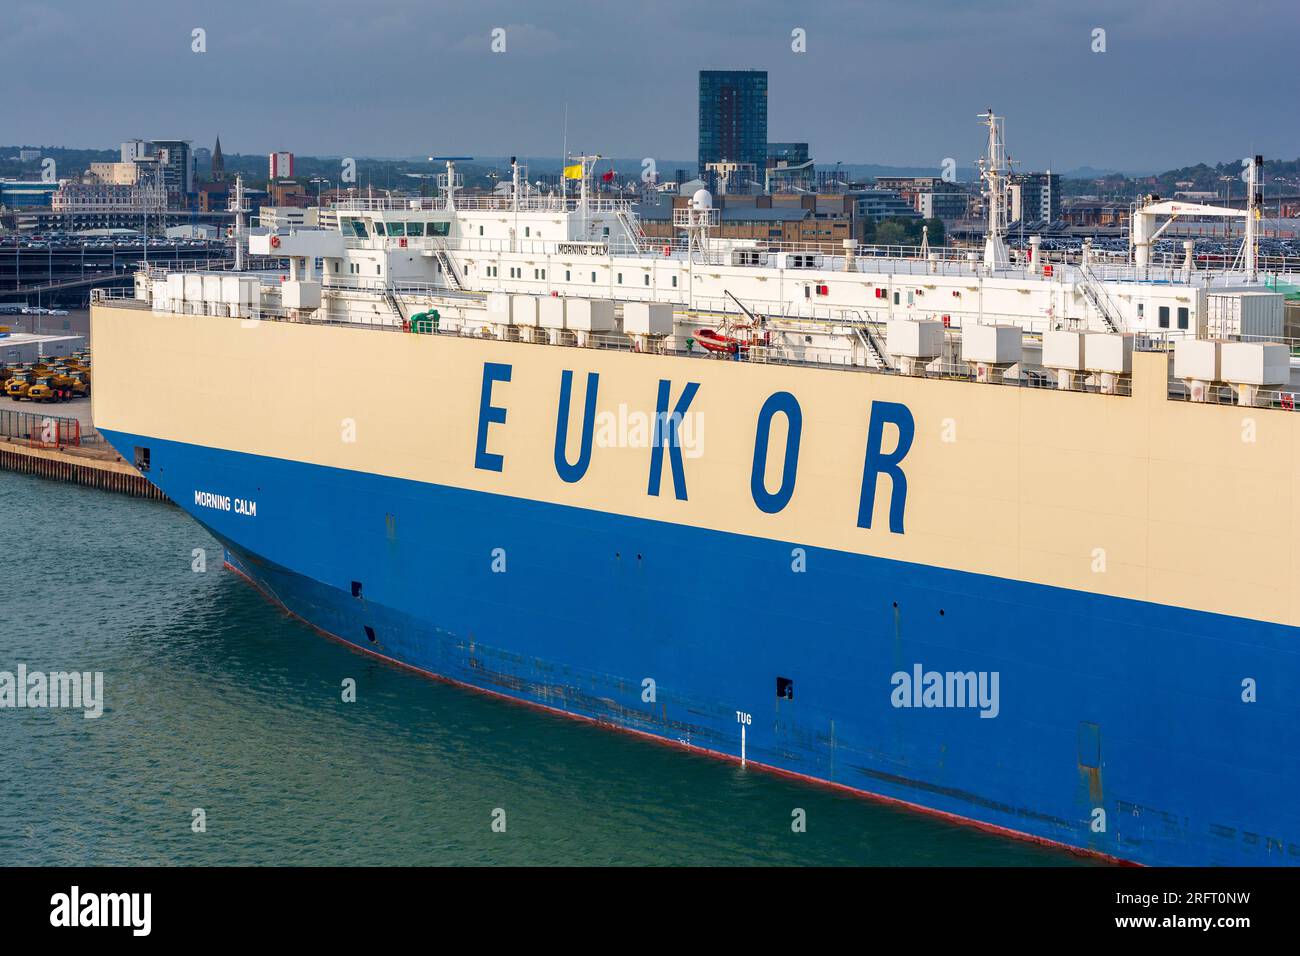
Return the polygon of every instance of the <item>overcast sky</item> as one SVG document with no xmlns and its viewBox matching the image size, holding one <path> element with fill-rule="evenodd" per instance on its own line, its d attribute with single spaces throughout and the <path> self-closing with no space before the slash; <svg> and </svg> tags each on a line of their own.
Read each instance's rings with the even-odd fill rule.
<svg viewBox="0 0 1300 956">
<path fill-rule="evenodd" d="M 1204 0 L 913 0 L 737 3 L 726 0 L 562 0 L 259 0 L 46 0 L 10 0 L 5 6 L 5 93 L 0 114 L 0 143 L 109 147 L 126 138 L 187 138 L 208 147 L 219 132 L 226 152 L 396 156 L 436 154 L 558 156 L 568 102 L 568 146 L 613 156 L 690 160 L 696 155 L 698 70 L 756 68 L 770 72 L 769 140 L 808 141 L 815 160 L 937 166 L 948 156 L 965 166 L 983 150 L 976 114 L 989 106 L 1007 117 L 1008 150 L 1026 169 L 1093 167 L 1152 170 L 1261 152 L 1272 159 L 1300 156 L 1296 48 L 1300 2 L 1284 0 L 1226 4 Z M 193 29 L 206 30 L 206 53 L 191 52 Z M 805 30 L 807 53 L 793 53 L 791 31 Z M 505 53 L 491 52 L 493 28 L 505 29 Z M 1092 53 L 1097 28 L 1104 29 L 1105 53 Z"/>
</svg>

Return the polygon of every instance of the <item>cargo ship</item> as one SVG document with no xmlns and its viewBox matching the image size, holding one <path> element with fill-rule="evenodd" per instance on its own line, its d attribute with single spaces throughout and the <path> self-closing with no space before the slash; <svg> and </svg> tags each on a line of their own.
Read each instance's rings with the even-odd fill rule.
<svg viewBox="0 0 1300 956">
<path fill-rule="evenodd" d="M 140 272 L 132 291 L 99 294 L 93 306 L 96 426 L 129 462 L 224 544 L 227 566 L 291 614 L 359 651 L 518 702 L 1103 859 L 1157 865 L 1294 865 L 1300 862 L 1300 566 L 1300 427 L 1280 296 L 1262 280 L 1248 245 L 1241 270 L 1212 275 L 1152 260 L 1150 217 L 1177 212 L 1149 203 L 1128 264 L 1009 262 L 994 224 L 982 259 L 954 249 L 915 255 L 863 247 L 799 251 L 716 241 L 708 195 L 683 210 L 681 243 L 645 246 L 628 208 L 586 195 L 576 197 L 528 196 L 517 172 L 510 196 L 459 197 L 453 168 L 438 200 L 361 200 L 338 209 L 333 227 L 246 234 L 249 253 L 288 260 L 287 271 Z"/>
</svg>

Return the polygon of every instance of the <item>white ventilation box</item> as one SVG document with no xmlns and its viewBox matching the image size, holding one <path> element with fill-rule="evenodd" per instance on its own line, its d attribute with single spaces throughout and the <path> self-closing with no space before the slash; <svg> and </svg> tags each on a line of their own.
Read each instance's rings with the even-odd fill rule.
<svg viewBox="0 0 1300 956">
<path fill-rule="evenodd" d="M 203 301 L 203 276 L 194 274 L 182 274 L 184 289 L 183 297 L 186 301 L 191 302 L 199 303 Z"/>
<path fill-rule="evenodd" d="M 626 302 L 623 308 L 623 332 L 629 335 L 646 335 L 663 336 L 671 334 L 673 330 L 673 309 L 671 303 L 651 302 Z"/>
<path fill-rule="evenodd" d="M 964 326 L 961 331 L 961 353 L 963 361 L 995 365 L 1012 365 L 1022 361 L 1022 328 L 1014 325 L 984 325 L 976 324 Z"/>
<path fill-rule="evenodd" d="M 150 297 L 152 310 L 158 312 L 168 312 L 172 310 L 172 305 L 169 293 L 169 282 L 165 279 L 153 279 L 150 284 Z"/>
<path fill-rule="evenodd" d="M 944 328 L 941 322 L 924 320 L 903 320 L 889 320 L 887 328 L 887 351 L 896 356 L 931 359 L 939 356 L 942 352 Z"/>
<path fill-rule="evenodd" d="M 185 301 L 185 276 L 180 273 L 170 273 L 167 277 L 167 285 L 168 291 L 167 296 L 172 302 L 178 306 Z"/>
<path fill-rule="evenodd" d="M 1290 384 L 1290 350 L 1287 345 L 1275 343 L 1258 343 L 1224 342 L 1221 347 L 1221 376 L 1225 382 L 1258 386 L 1275 386 Z"/>
<path fill-rule="evenodd" d="M 558 330 L 562 330 L 566 328 L 567 299 L 563 297 L 550 296 L 539 299 L 538 308 L 538 324 L 544 328 Z"/>
<path fill-rule="evenodd" d="M 1046 368 L 1082 371 L 1084 367 L 1084 346 L 1085 334 L 1079 331 L 1062 330 L 1044 332 L 1041 364 Z"/>
<path fill-rule="evenodd" d="M 221 300 L 229 305 L 251 306 L 259 304 L 260 294 L 260 281 L 256 276 L 237 275 L 221 277 Z"/>
<path fill-rule="evenodd" d="M 212 303 L 218 303 L 222 302 L 222 277 L 218 275 L 202 275 L 203 291 L 203 298 L 205 302 Z"/>
<path fill-rule="evenodd" d="M 574 331 L 595 332 L 605 332 L 615 329 L 614 310 L 614 301 L 606 299 L 588 299 L 577 298 L 569 300 L 566 315 L 567 328 Z"/>
<path fill-rule="evenodd" d="M 511 317 L 513 324 L 519 326 L 534 327 L 538 326 L 538 317 L 539 309 L 537 296 L 529 295 L 513 295 L 511 303 Z"/>
<path fill-rule="evenodd" d="M 1132 368 L 1133 337 L 1127 334 L 1113 333 L 1088 333 L 1085 338 L 1084 357 L 1084 366 L 1087 371 L 1117 374 L 1131 374 Z"/>
<path fill-rule="evenodd" d="M 284 308 L 291 309 L 318 309 L 321 304 L 321 283 L 313 281 L 289 280 L 282 283 L 282 303 Z"/>
<path fill-rule="evenodd" d="M 1175 342 L 1174 365 L 1174 378 L 1182 380 L 1192 380 L 1204 382 L 1216 382 L 1221 380 L 1221 344 L 1218 340 L 1200 339 L 1183 339 Z"/>
<path fill-rule="evenodd" d="M 487 320 L 493 324 L 502 325 L 512 325 L 512 296 L 506 293 L 492 292 L 486 298 Z"/>
</svg>

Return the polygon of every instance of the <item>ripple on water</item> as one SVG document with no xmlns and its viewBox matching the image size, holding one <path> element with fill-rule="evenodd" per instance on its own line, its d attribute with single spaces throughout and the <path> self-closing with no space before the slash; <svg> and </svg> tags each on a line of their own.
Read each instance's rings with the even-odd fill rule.
<svg viewBox="0 0 1300 956">
<path fill-rule="evenodd" d="M 103 718 L 86 721 L 79 713 L 0 710 L 0 864 L 702 864 L 1057 865 L 1079 862 L 1070 856 L 601 729 L 444 685 L 357 655 L 283 615 L 220 566 L 220 547 L 177 508 L 0 471 L 0 668 L 103 670 L 107 702 Z M 37 568 L 13 542 L 54 540 Z M 339 685 L 346 676 L 358 680 L 359 702 L 342 704 Z M 791 833 L 791 811 L 798 806 L 807 812 L 807 833 Z M 194 548 L 207 549 L 207 573 L 190 570 Z M 195 807 L 206 812 L 207 833 L 190 831 Z M 491 832 L 495 808 L 506 810 L 507 832 Z"/>
</svg>

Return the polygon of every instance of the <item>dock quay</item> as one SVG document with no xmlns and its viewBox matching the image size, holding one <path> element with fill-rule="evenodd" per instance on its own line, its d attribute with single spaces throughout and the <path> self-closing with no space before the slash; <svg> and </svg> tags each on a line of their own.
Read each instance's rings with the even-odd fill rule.
<svg viewBox="0 0 1300 956">
<path fill-rule="evenodd" d="M 166 496 L 140 474 L 138 470 L 121 458 L 108 442 L 87 423 L 76 417 L 66 417 L 0 409 L 0 470 L 13 471 L 59 481 L 69 482 L 140 498 L 167 501 Z"/>
</svg>

